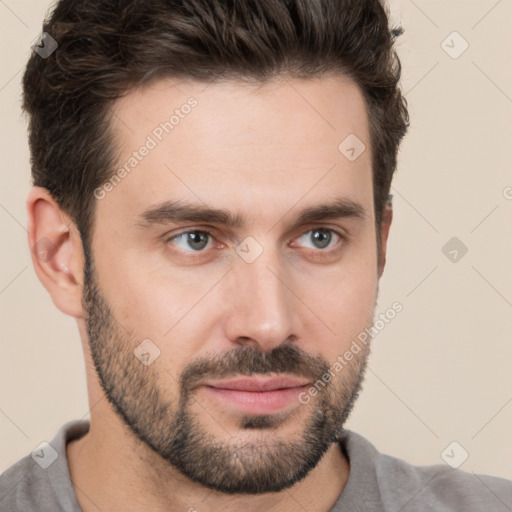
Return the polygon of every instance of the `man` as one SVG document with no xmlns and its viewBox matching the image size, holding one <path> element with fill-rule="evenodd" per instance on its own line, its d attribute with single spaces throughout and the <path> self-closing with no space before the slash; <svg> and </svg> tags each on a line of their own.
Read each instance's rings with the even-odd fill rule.
<svg viewBox="0 0 512 512">
<path fill-rule="evenodd" d="M 399 144 L 408 127 L 407 107 L 398 87 L 400 68 L 392 43 L 399 30 L 390 30 L 385 10 L 378 0 L 143 1 L 61 0 L 43 27 L 43 39 L 30 59 L 24 77 L 24 107 L 29 116 L 34 187 L 28 197 L 29 237 L 36 273 L 59 309 L 77 319 L 86 361 L 91 422 L 68 422 L 51 442 L 10 468 L 1 478 L 1 510 L 136 511 L 254 511 L 511 510 L 512 484 L 499 478 L 472 475 L 441 466 L 418 468 L 379 453 L 366 439 L 343 428 L 361 386 L 370 346 L 360 335 L 372 325 L 392 215 L 389 192 Z"/>
</svg>

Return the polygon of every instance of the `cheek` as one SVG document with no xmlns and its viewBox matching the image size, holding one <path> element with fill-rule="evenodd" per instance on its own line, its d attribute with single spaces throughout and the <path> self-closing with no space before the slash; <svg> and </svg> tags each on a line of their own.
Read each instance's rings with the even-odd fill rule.
<svg viewBox="0 0 512 512">
<path fill-rule="evenodd" d="M 117 321 L 129 332 L 136 346 L 144 340 L 149 339 L 159 349 L 158 364 L 171 377 L 177 378 L 182 370 L 198 353 L 208 339 L 212 337 L 215 327 L 220 325 L 218 304 L 215 300 L 215 293 L 210 292 L 223 274 L 215 271 L 208 274 L 200 273 L 202 277 L 176 272 L 131 272 L 120 267 L 101 282 Z"/>
<path fill-rule="evenodd" d="M 376 299 L 377 285 L 376 257 L 371 256 L 370 250 L 365 253 L 369 256 L 365 259 L 362 253 L 349 257 L 336 268 L 313 275 L 303 275 L 298 283 L 299 295 L 305 303 L 321 321 L 310 324 L 309 329 L 314 332 L 307 333 L 306 338 L 316 342 L 315 350 L 319 350 L 329 361 L 335 360 L 338 355 L 345 352 L 355 338 L 372 323 Z M 322 332 L 323 345 L 319 343 L 319 328 Z M 329 327 L 328 331 L 325 326 Z"/>
<path fill-rule="evenodd" d="M 375 283 L 360 281 L 354 282 L 347 280 L 340 282 L 338 286 L 332 285 L 327 289 L 318 287 L 309 287 L 309 297 L 316 313 L 329 327 L 338 347 L 342 348 L 354 338 L 371 323 L 376 296 L 375 291 Z"/>
</svg>

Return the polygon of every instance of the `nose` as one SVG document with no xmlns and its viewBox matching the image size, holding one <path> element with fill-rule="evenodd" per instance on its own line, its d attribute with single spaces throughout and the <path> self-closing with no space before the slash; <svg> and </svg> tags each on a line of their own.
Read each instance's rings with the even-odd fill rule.
<svg viewBox="0 0 512 512">
<path fill-rule="evenodd" d="M 297 338 L 298 318 L 294 309 L 294 304 L 297 300 L 292 293 L 290 279 L 281 270 L 276 258 L 262 257 L 251 264 L 241 260 L 236 263 L 234 269 L 230 272 L 229 301 L 231 305 L 226 324 L 226 334 L 229 340 L 236 344 L 252 346 L 264 351 L 271 350 L 281 344 Z"/>
</svg>

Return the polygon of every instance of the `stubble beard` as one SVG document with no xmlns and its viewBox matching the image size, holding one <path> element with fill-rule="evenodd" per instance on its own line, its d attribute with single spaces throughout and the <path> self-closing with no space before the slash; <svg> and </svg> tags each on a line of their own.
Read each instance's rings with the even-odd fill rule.
<svg viewBox="0 0 512 512">
<path fill-rule="evenodd" d="M 235 348 L 215 357 L 195 359 L 186 366 L 179 379 L 180 387 L 177 403 L 167 397 L 159 379 L 159 372 L 164 371 L 156 364 L 145 366 L 134 356 L 133 350 L 141 342 L 118 325 L 107 302 L 95 280 L 92 259 L 86 257 L 83 303 L 91 355 L 102 387 L 109 402 L 136 438 L 147 445 L 162 458 L 193 481 L 213 490 L 231 494 L 256 494 L 281 491 L 301 480 L 316 466 L 327 451 L 338 439 L 360 391 L 364 376 L 369 350 L 365 350 L 345 368 L 336 389 L 332 383 L 326 386 L 306 405 L 301 405 L 296 414 L 304 418 L 303 406 L 310 409 L 302 430 L 290 440 L 279 437 L 279 427 L 292 419 L 287 414 L 245 415 L 240 417 L 238 427 L 243 436 L 216 437 L 203 427 L 199 416 L 201 410 L 194 406 L 194 392 L 199 382 L 228 376 L 282 373 L 306 377 L 312 382 L 321 382 L 323 375 L 329 373 L 329 364 L 321 358 L 309 355 L 294 345 L 284 344 L 266 352 L 250 347 Z"/>
</svg>

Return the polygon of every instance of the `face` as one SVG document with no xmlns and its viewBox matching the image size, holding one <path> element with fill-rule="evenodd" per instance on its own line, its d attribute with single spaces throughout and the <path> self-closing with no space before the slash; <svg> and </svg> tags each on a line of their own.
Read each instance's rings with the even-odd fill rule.
<svg viewBox="0 0 512 512">
<path fill-rule="evenodd" d="M 282 490 L 304 477 L 318 462 L 339 435 L 359 389 L 368 353 L 364 346 L 347 365 L 336 364 L 360 332 L 371 325 L 377 293 L 378 270 L 368 121 L 362 96 L 355 84 L 339 77 L 302 81 L 274 82 L 256 87 L 234 81 L 207 85 L 161 81 L 127 96 L 115 104 L 112 125 L 120 149 L 118 177 L 96 191 L 95 225 L 84 278 L 84 311 L 91 352 L 104 393 L 136 437 L 191 479 L 213 489 L 231 493 L 258 493 Z M 348 136 L 356 137 L 368 148 L 356 158 L 337 146 Z"/>
</svg>

